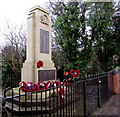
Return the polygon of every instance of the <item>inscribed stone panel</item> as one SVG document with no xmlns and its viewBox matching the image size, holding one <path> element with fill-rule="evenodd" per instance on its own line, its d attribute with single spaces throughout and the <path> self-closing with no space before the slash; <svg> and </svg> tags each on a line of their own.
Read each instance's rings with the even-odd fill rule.
<svg viewBox="0 0 120 117">
<path fill-rule="evenodd" d="M 45 30 L 41 29 L 40 30 L 40 53 L 44 53 L 49 54 L 49 32 Z"/>
<path fill-rule="evenodd" d="M 39 70 L 38 73 L 38 81 L 42 81 L 53 80 L 55 79 L 55 70 Z"/>
</svg>

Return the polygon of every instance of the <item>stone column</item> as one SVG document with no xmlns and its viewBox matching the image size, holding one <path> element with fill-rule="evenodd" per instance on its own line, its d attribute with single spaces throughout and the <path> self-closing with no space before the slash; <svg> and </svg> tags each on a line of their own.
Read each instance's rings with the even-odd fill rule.
<svg viewBox="0 0 120 117">
<path fill-rule="evenodd" d="M 50 80 L 55 79 L 56 71 L 53 61 L 51 59 L 51 19 L 49 15 L 49 11 L 46 10 L 37 5 L 30 9 L 30 12 L 28 16 L 27 23 L 27 58 L 24 64 L 23 63 L 22 74 L 22 81 L 33 82 L 37 83 L 38 81 L 43 80 Z M 37 69 L 37 63 L 39 60 L 43 61 L 43 68 L 39 69 L 38 67 Z"/>
</svg>

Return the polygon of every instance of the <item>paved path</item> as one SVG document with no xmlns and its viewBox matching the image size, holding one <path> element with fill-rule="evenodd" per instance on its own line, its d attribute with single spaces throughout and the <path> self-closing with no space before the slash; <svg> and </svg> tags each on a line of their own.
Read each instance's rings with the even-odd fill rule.
<svg viewBox="0 0 120 117">
<path fill-rule="evenodd" d="M 120 95 L 113 95 L 109 101 L 103 106 L 104 107 L 100 109 L 96 112 L 92 114 L 94 115 L 97 116 L 100 117 L 98 116 L 103 117 L 101 116 L 108 117 L 120 117 Z"/>
</svg>

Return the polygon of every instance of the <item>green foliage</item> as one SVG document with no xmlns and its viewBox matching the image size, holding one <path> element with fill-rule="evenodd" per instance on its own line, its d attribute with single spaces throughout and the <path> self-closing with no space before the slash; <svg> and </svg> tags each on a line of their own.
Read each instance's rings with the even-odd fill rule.
<svg viewBox="0 0 120 117">
<path fill-rule="evenodd" d="M 93 48 L 97 56 L 99 63 L 100 61 L 101 69 L 103 69 L 105 71 L 107 71 L 111 69 L 113 69 L 113 64 L 112 66 L 113 60 L 113 53 L 112 53 L 114 49 L 113 44 L 112 31 L 113 31 L 112 29 L 113 25 L 112 16 L 114 12 L 113 5 L 113 3 L 108 2 L 110 3 L 104 2 L 106 3 L 96 3 L 92 4 L 92 5 L 91 9 L 89 13 L 90 15 L 89 20 L 90 18 L 89 22 L 88 22 L 91 27 L 92 31 L 91 30 L 92 34 L 91 38 L 93 45 L 94 43 Z"/>
<path fill-rule="evenodd" d="M 81 21 L 84 21 L 85 15 L 84 13 L 81 13 L 79 3 L 75 2 L 76 3 L 69 2 L 71 3 L 63 3 L 59 4 L 59 6 L 61 9 L 59 10 L 53 9 L 56 10 L 54 15 L 55 15 L 57 11 L 58 14 L 57 15 L 56 21 L 55 19 L 53 26 L 53 29 L 57 32 L 55 36 L 56 36 L 55 39 L 57 44 L 60 48 L 62 57 L 64 57 L 64 63 L 65 69 L 79 69 L 78 65 L 80 60 L 78 59 L 80 58 L 79 49 L 81 45 L 79 42 L 82 39 L 80 38 L 84 38 L 84 42 L 87 41 L 87 38 L 83 37 L 81 33 L 81 31 L 84 33 L 84 30 L 81 30 L 80 29 L 81 27 L 85 27 L 85 22 L 81 23 Z"/>
<path fill-rule="evenodd" d="M 113 18 L 113 24 L 114 22 L 113 26 L 113 30 L 114 28 L 112 37 L 114 40 L 113 41 L 114 55 L 114 63 L 117 67 L 118 66 L 120 65 L 120 0 L 117 4 L 115 10 L 116 8 L 115 13 L 115 14 Z"/>
<path fill-rule="evenodd" d="M 58 3 L 52 4 L 52 16 L 53 14 L 55 16 L 53 22 L 53 28 L 55 36 L 56 43 L 60 49 L 61 54 L 60 55 L 65 59 L 62 62 L 66 69 L 80 69 L 82 74 L 87 73 L 85 72 L 92 73 L 90 72 L 95 73 L 99 72 L 108 71 L 115 68 L 117 66 L 115 65 L 120 65 L 119 60 L 120 62 L 120 52 L 119 45 L 120 47 L 119 35 L 120 27 L 118 18 L 115 18 L 115 22 L 113 19 L 115 9 L 114 7 L 114 3 L 110 2 L 97 2 L 93 3 L 85 2 L 78 2 L 74 3 L 70 2 L 61 2 L 63 3 Z"/>
</svg>

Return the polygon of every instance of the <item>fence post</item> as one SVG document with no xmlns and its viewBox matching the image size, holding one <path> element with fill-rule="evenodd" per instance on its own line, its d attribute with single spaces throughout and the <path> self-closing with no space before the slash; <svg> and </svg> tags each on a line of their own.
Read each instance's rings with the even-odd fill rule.
<svg viewBox="0 0 120 117">
<path fill-rule="evenodd" d="M 83 99 L 84 101 L 83 100 L 84 110 L 84 117 L 86 117 L 86 81 L 84 81 L 83 84 Z"/>
<path fill-rule="evenodd" d="M 98 99 L 97 100 L 98 104 L 98 108 L 100 108 L 100 82 L 102 81 L 99 80 L 99 76 L 97 79 L 97 95 Z"/>
</svg>

